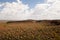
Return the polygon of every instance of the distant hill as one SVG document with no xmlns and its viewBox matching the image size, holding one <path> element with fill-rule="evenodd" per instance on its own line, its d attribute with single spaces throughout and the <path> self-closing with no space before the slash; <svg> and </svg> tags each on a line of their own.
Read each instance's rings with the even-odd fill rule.
<svg viewBox="0 0 60 40">
<path fill-rule="evenodd" d="M 12 21 L 0 20 L 0 23 L 17 23 L 26 22 L 24 23 L 28 22 L 32 22 L 35 23 L 36 22 L 40 22 L 50 24 L 56 25 L 60 25 L 60 20 L 26 20 L 14 21 L 16 20 Z"/>
</svg>

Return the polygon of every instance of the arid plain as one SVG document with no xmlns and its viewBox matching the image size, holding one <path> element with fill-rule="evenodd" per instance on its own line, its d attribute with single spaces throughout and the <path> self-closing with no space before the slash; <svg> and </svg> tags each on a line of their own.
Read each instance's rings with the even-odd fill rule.
<svg viewBox="0 0 60 40">
<path fill-rule="evenodd" d="M 4 21 L 0 21 L 0 40 L 60 40 L 60 20 L 58 21 L 54 20 L 56 21 L 49 21 L 51 20 L 45 21 L 47 20 L 37 21 L 32 20 L 28 20 L 26 21 L 10 21 L 6 22 Z"/>
</svg>

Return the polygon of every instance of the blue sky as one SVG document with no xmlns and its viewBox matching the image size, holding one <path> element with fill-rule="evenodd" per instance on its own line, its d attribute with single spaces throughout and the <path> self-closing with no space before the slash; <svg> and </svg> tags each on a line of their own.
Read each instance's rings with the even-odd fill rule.
<svg viewBox="0 0 60 40">
<path fill-rule="evenodd" d="M 32 8 L 38 3 L 43 3 L 45 1 L 43 0 L 20 0 L 23 2 L 21 3 L 28 4 L 30 8 Z M 16 0 L 0 0 L 0 2 L 3 2 L 1 3 L 6 2 L 14 2 L 15 1 L 16 3 Z"/>
<path fill-rule="evenodd" d="M 29 4 L 30 7 L 34 7 L 35 5 L 35 4 L 39 3 L 43 3 L 45 1 L 43 0 L 23 0 L 21 1 L 25 4 Z"/>
<path fill-rule="evenodd" d="M 21 0 L 20 2 L 19 0 L 0 0 L 0 20 L 27 20 L 27 19 L 33 19 L 33 20 L 44 20 L 44 19 L 47 19 L 47 20 L 52 20 L 52 19 L 60 19 L 60 1 L 59 0 Z M 13 3 L 9 3 L 9 2 L 13 2 Z M 4 3 L 4 2 L 7 2 L 7 3 Z M 51 3 L 53 3 L 52 5 Z M 25 4 L 28 4 L 28 5 Z M 28 5 L 30 5 L 28 6 Z M 22 3 L 21 2 L 22 2 Z M 2 4 L 3 3 L 3 4 Z M 30 8 L 29 8 L 30 7 Z M 48 8 L 47 7 L 48 7 Z"/>
</svg>

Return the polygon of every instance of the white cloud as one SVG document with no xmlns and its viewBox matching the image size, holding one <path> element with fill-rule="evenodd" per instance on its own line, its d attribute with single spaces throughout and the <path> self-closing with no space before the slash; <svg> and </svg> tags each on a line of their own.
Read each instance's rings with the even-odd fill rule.
<svg viewBox="0 0 60 40">
<path fill-rule="evenodd" d="M 38 20 L 42 20 L 47 19 L 45 20 L 49 19 L 47 20 L 56 19 L 60 19 L 60 0 L 47 0 L 47 2 L 40 4 L 36 4 L 35 8 L 31 9 L 30 9 L 28 5 L 23 4 L 21 1 L 17 0 L 17 2 L 8 3 L 10 2 L 8 2 L 0 4 L 0 7 L 4 6 L 3 7 L 3 8 L 0 12 L 0 20 L 22 20 L 31 19 Z M 0 8 L 0 9 L 1 9 L 2 8 Z"/>
<path fill-rule="evenodd" d="M 16 2 L 8 3 L 9 2 L 3 3 L 4 5 L 4 8 L 1 10 L 0 15 L 0 20 L 23 20 L 27 19 L 27 15 L 29 14 L 29 10 L 27 9 L 29 9 L 28 5 L 24 5 L 23 3 L 19 1 L 20 2 Z M 2 4 L 1 7 L 2 6 L 3 6 Z"/>
<path fill-rule="evenodd" d="M 47 2 L 42 4 L 37 4 L 34 9 L 35 10 L 32 16 L 33 19 L 38 20 L 55 20 L 60 19 L 60 1 L 58 0 L 47 0 Z M 34 16 L 33 17 L 33 15 L 34 15 Z"/>
<path fill-rule="evenodd" d="M 37 4 L 33 10 L 34 10 L 30 17 L 32 18 L 30 19 L 38 20 L 42 20 L 44 16 L 42 15 L 46 15 L 44 13 L 47 9 L 48 8 L 48 4 Z"/>
<path fill-rule="evenodd" d="M 47 18 L 48 16 L 48 19 L 60 19 L 60 0 L 50 0 L 54 3 L 52 4 L 50 4 L 52 5 L 48 8 L 46 13 L 48 14 Z M 49 3 L 48 1 L 47 3 Z"/>
<path fill-rule="evenodd" d="M 21 3 L 21 1 L 19 0 L 16 1 L 19 3 Z"/>
</svg>

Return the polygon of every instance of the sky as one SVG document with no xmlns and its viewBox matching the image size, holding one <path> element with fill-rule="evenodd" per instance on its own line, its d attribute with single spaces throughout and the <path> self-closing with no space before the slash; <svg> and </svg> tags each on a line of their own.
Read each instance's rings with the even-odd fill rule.
<svg viewBox="0 0 60 40">
<path fill-rule="evenodd" d="M 60 0 L 0 0 L 0 20 L 25 20 L 29 19 L 38 20 L 59 20 L 60 18 Z"/>
<path fill-rule="evenodd" d="M 21 1 L 25 4 L 28 4 L 30 8 L 33 8 L 36 4 L 41 3 L 45 2 L 43 1 L 45 0 L 23 0 Z"/>
<path fill-rule="evenodd" d="M 45 0 L 21 0 L 23 4 L 28 4 L 30 8 L 33 8 L 36 4 L 41 3 L 45 2 L 43 1 Z M 4 3 L 5 2 L 18 2 L 15 0 L 0 0 L 0 2 Z"/>
</svg>

